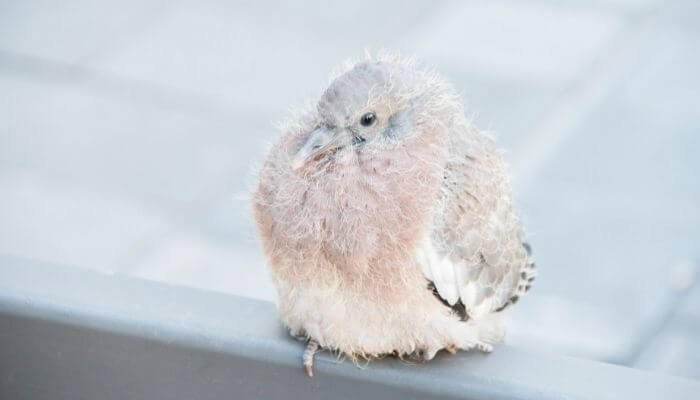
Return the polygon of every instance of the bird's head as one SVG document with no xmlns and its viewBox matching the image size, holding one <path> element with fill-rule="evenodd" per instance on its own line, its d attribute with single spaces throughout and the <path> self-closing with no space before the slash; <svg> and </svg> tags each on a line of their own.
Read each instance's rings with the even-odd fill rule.
<svg viewBox="0 0 700 400">
<path fill-rule="evenodd" d="M 336 267 L 362 275 L 370 265 L 402 265 L 406 251 L 425 236 L 445 174 L 445 167 L 455 149 L 472 136 L 466 134 L 468 126 L 454 90 L 434 72 L 399 56 L 379 55 L 347 66 L 323 92 L 318 101 L 283 125 L 280 140 L 272 147 L 260 176 L 260 188 L 256 196 L 258 221 L 263 236 L 271 238 L 268 253 L 274 256 L 285 254 L 296 260 L 293 265 L 325 265 L 309 261 L 310 255 L 322 254 L 330 269 Z M 299 240 L 298 252 L 288 254 L 290 240 Z M 291 271 L 300 276 L 314 271 L 295 267 Z"/>
<path fill-rule="evenodd" d="M 351 69 L 334 79 L 322 95 L 316 107 L 316 117 L 310 132 L 291 159 L 292 168 L 296 170 L 314 163 L 321 163 L 341 155 L 360 154 L 390 148 L 415 135 L 420 135 L 424 119 L 431 114 L 430 106 L 436 106 L 436 102 L 430 100 L 431 83 L 440 87 L 440 81 L 431 82 L 428 74 L 416 70 L 410 64 L 384 61 L 366 61 L 355 64 Z"/>
</svg>

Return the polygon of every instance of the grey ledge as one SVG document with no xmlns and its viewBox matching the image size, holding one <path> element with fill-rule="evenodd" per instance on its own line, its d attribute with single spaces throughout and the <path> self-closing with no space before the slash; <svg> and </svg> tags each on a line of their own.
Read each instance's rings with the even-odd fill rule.
<svg viewBox="0 0 700 400">
<path fill-rule="evenodd" d="M 274 305 L 266 302 L 117 276 L 104 275 L 74 268 L 0 255 L 0 399 L 318 399 L 373 398 L 429 399 L 433 398 L 496 399 L 698 399 L 700 382 L 607 364 L 542 354 L 500 345 L 492 354 L 462 353 L 453 356 L 442 354 L 429 364 L 408 364 L 389 357 L 360 368 L 347 361 L 339 361 L 327 353 L 318 354 L 314 379 L 307 378 L 301 367 L 302 344 L 288 337 L 278 321 Z"/>
</svg>

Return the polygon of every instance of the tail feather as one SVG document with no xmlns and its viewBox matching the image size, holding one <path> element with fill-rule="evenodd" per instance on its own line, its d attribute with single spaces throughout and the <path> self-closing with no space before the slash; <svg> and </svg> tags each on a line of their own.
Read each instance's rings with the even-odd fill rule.
<svg viewBox="0 0 700 400">
<path fill-rule="evenodd" d="M 537 269 L 536 264 L 532 255 L 532 250 L 530 244 L 524 241 L 522 244 L 528 255 L 528 259 L 520 273 L 519 281 L 512 295 L 508 301 L 495 311 L 499 312 L 505 309 L 509 306 L 516 303 L 519 299 L 519 298 L 530 290 L 537 275 Z"/>
</svg>

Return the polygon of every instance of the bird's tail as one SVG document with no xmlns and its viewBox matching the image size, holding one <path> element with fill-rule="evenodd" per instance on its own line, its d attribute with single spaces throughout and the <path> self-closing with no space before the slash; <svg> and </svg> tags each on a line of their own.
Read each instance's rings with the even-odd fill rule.
<svg viewBox="0 0 700 400">
<path fill-rule="evenodd" d="M 519 298 L 530 290 L 537 275 L 537 268 L 533 258 L 530 244 L 524 241 L 522 244 L 528 255 L 527 261 L 520 272 L 519 281 L 509 300 L 495 311 L 499 312 L 507 308 L 511 305 L 516 303 L 519 299 Z"/>
<path fill-rule="evenodd" d="M 527 252 L 528 256 L 528 259 L 526 264 L 522 270 L 520 275 L 520 279 L 516 291 L 516 295 L 520 296 L 524 294 L 529 291 L 537 275 L 537 271 L 536 264 L 532 255 L 532 250 L 530 244 L 526 242 L 523 242 L 523 246 Z"/>
</svg>

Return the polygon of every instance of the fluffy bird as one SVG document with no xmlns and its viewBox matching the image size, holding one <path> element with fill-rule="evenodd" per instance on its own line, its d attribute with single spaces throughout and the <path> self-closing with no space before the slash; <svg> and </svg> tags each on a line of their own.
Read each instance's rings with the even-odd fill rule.
<svg viewBox="0 0 700 400">
<path fill-rule="evenodd" d="M 388 354 L 431 360 L 439 350 L 477 349 L 488 353 L 504 336 L 500 313 L 530 289 L 536 271 L 511 200 L 509 180 L 502 157 L 493 140 L 468 123 L 454 89 L 433 72 L 399 56 L 382 56 L 346 63 L 317 101 L 288 123 L 261 168 L 253 206 L 259 234 L 278 294 L 279 314 L 292 335 L 309 341 L 302 360 L 309 376 L 313 375 L 313 356 L 319 346 L 356 359 L 377 357 Z"/>
</svg>

